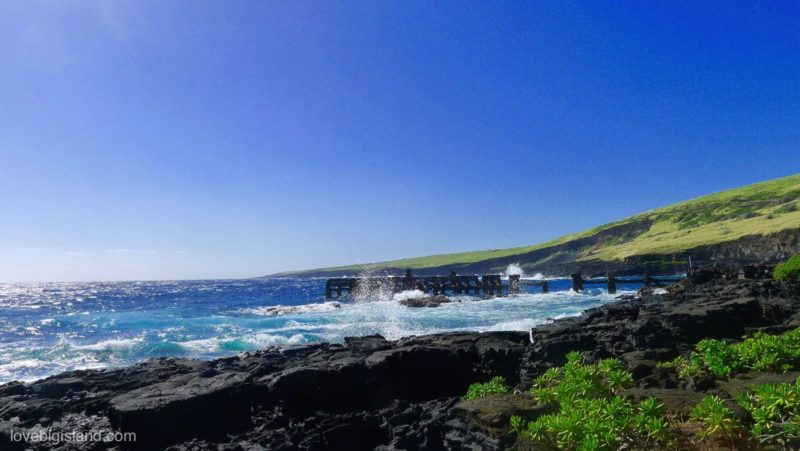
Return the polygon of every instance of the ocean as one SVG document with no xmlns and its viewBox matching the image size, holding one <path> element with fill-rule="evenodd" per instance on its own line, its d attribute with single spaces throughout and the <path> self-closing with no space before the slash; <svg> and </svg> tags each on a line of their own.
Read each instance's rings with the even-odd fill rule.
<svg viewBox="0 0 800 451">
<path fill-rule="evenodd" d="M 287 279 L 179 281 L 0 284 L 0 382 L 34 380 L 68 370 L 105 368 L 131 364 L 154 357 L 169 356 L 209 359 L 272 346 L 288 347 L 318 342 L 342 342 L 345 336 L 380 334 L 389 339 L 448 331 L 524 331 L 553 319 L 576 315 L 587 309 L 612 301 L 618 295 L 634 292 L 640 286 L 619 284 L 617 295 L 609 295 L 604 288 L 592 288 L 583 293 L 572 293 L 568 279 L 550 279 L 551 293 L 543 294 L 531 287 L 518 296 L 483 300 L 473 296 L 456 296 L 459 301 L 436 308 L 407 308 L 398 304 L 397 299 L 410 294 L 366 293 L 350 299 L 328 300 L 324 298 L 325 279 Z"/>
</svg>

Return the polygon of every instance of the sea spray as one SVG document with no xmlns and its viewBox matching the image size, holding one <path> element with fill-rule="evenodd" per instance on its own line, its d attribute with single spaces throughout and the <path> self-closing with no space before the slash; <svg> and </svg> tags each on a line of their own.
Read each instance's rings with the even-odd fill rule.
<svg viewBox="0 0 800 451">
<path fill-rule="evenodd" d="M 420 299 L 425 297 L 426 293 L 420 290 L 408 290 L 397 293 L 393 295 L 392 300 L 397 302 L 402 301 L 413 299 Z"/>
<path fill-rule="evenodd" d="M 516 263 L 511 263 L 513 264 L 509 264 L 504 273 L 505 276 L 518 275 L 522 277 L 524 277 L 524 271 L 520 265 Z"/>
<path fill-rule="evenodd" d="M 391 279 L 373 271 L 364 271 L 357 276 L 361 280 L 354 292 L 350 294 L 350 301 L 355 302 L 364 302 L 387 301 L 392 299 L 394 288 L 394 284 Z"/>
</svg>

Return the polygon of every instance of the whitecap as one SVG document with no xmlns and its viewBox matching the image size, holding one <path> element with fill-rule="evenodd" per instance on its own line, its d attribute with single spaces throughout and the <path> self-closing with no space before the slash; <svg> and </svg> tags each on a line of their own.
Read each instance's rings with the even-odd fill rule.
<svg viewBox="0 0 800 451">
<path fill-rule="evenodd" d="M 111 339 L 91 344 L 82 345 L 80 344 L 70 343 L 71 347 L 76 350 L 93 351 L 119 351 L 131 349 L 145 341 L 143 337 L 136 337 L 134 338 Z"/>
<path fill-rule="evenodd" d="M 315 312 L 328 312 L 335 311 L 341 308 L 341 304 L 337 302 L 326 302 L 324 303 L 299 305 L 295 306 L 287 306 L 281 305 L 273 306 L 257 307 L 239 310 L 238 313 L 245 314 L 265 316 L 277 316 L 291 314 Z"/>
<path fill-rule="evenodd" d="M 220 351 L 221 345 L 221 340 L 218 338 L 210 338 L 206 339 L 191 340 L 187 341 L 174 343 L 184 349 L 191 352 L 207 353 Z"/>
<path fill-rule="evenodd" d="M 426 297 L 426 293 L 420 290 L 407 290 L 394 294 L 392 298 L 393 301 L 402 301 L 414 299 L 420 299 Z"/>
<path fill-rule="evenodd" d="M 259 348 L 282 345 L 297 345 L 305 343 L 307 340 L 303 334 L 296 334 L 289 337 L 278 335 L 263 333 L 259 333 L 242 339 L 243 342 L 251 344 Z"/>
</svg>

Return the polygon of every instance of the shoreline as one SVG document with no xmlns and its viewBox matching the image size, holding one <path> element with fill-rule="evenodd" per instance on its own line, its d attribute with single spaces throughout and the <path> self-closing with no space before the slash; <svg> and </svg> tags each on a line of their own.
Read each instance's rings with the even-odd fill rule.
<svg viewBox="0 0 800 451">
<path fill-rule="evenodd" d="M 438 309 L 423 310 L 406 308 L 383 297 L 365 297 L 366 302 L 325 302 L 321 299 L 303 300 L 302 295 L 321 291 L 319 282 L 254 284 L 255 292 L 238 304 L 229 307 L 224 301 L 235 289 L 226 284 L 212 285 L 220 290 L 210 310 L 196 288 L 178 286 L 176 292 L 158 303 L 149 304 L 141 300 L 158 287 L 146 287 L 126 296 L 131 299 L 131 304 L 122 303 L 120 310 L 105 313 L 116 301 L 95 301 L 60 311 L 58 294 L 39 301 L 30 315 L 25 305 L 9 304 L 9 321 L 20 321 L 16 327 L 25 335 L 7 334 L 0 367 L 0 383 L 22 380 L 30 382 L 68 371 L 83 369 L 117 368 L 164 356 L 210 360 L 273 346 L 286 347 L 323 342 L 343 343 L 344 337 L 377 334 L 393 339 L 416 335 L 455 331 L 517 330 L 524 331 L 548 318 L 578 314 L 587 308 L 611 301 L 613 297 L 594 289 L 584 295 L 573 295 L 563 282 L 560 291 L 543 297 L 538 293 L 528 293 L 516 298 L 481 300 L 477 297 L 456 296 L 453 303 Z M 171 301 L 185 296 L 193 300 L 181 304 L 175 321 L 155 318 L 163 311 L 171 315 Z M 286 285 L 293 286 L 284 299 L 261 301 L 260 292 L 267 294 Z M 97 299 L 106 299 L 125 289 L 110 285 L 97 294 Z M 153 322 L 164 327 L 154 329 Z M 61 290 L 69 295 L 71 288 Z"/>
<path fill-rule="evenodd" d="M 210 361 L 162 357 L 119 369 L 71 371 L 28 383 L 10 383 L 0 386 L 0 444 L 3 449 L 69 449 L 65 443 L 54 448 L 13 441 L 12 433 L 47 428 L 61 432 L 98 430 L 114 433 L 135 432 L 137 441 L 117 444 L 122 449 L 241 449 L 241 444 L 264 449 L 306 449 L 343 447 L 349 449 L 403 449 L 427 446 L 433 449 L 463 447 L 470 443 L 482 449 L 497 449 L 514 445 L 499 425 L 518 406 L 494 405 L 497 415 L 486 415 L 486 409 L 460 400 L 469 384 L 500 375 L 519 389 L 525 390 L 534 377 L 553 365 L 560 365 L 569 351 L 581 351 L 591 359 L 619 357 L 633 374 L 639 390 L 664 390 L 674 396 L 687 390 L 655 364 L 675 357 L 703 338 L 737 338 L 755 331 L 778 332 L 800 326 L 800 298 L 797 287 L 768 280 L 725 280 L 721 272 L 707 271 L 676 286 L 672 292 L 609 303 L 576 316 L 542 324 L 527 332 L 449 332 L 388 341 L 379 336 L 350 337 L 342 344 L 320 343 L 287 349 L 271 348 Z"/>
</svg>

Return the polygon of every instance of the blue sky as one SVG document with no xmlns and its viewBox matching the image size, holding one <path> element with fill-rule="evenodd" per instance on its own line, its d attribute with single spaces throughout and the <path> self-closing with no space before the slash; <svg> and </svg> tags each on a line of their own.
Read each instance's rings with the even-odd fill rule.
<svg viewBox="0 0 800 451">
<path fill-rule="evenodd" d="M 532 244 L 652 208 L 723 189 L 800 172 L 800 6 L 794 2 L 423 2 L 412 1 L 244 2 L 49 1 L 0 3 L 0 281 L 105 280 L 250 277 L 279 271 L 440 253 Z"/>
</svg>

